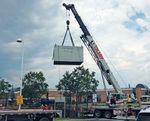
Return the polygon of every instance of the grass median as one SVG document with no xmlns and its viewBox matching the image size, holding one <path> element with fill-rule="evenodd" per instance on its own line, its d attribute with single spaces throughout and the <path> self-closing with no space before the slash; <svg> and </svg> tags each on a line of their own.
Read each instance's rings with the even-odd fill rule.
<svg viewBox="0 0 150 121">
<path fill-rule="evenodd" d="M 77 119 L 65 118 L 57 118 L 53 120 L 56 121 L 83 121 L 83 119 Z"/>
</svg>

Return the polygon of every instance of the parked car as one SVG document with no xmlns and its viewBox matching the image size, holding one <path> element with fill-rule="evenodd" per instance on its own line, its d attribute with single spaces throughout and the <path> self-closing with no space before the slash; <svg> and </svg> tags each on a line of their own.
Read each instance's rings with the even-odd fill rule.
<svg viewBox="0 0 150 121">
<path fill-rule="evenodd" d="M 147 107 L 141 110 L 138 115 L 137 120 L 138 121 L 150 121 L 150 106 L 148 107 Z"/>
</svg>

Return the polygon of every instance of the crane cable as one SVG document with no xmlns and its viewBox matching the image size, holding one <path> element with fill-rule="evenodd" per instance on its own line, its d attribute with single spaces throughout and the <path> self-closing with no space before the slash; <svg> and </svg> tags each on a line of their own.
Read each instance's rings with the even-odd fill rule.
<svg viewBox="0 0 150 121">
<path fill-rule="evenodd" d="M 66 21 L 67 27 L 64 37 L 62 44 L 63 47 L 67 34 L 68 31 L 69 33 L 69 34 L 72 44 L 72 46 L 75 46 L 72 36 L 70 30 L 69 26 L 70 22 L 70 9 L 68 13 L 67 11 L 69 10 L 66 10 Z"/>
</svg>

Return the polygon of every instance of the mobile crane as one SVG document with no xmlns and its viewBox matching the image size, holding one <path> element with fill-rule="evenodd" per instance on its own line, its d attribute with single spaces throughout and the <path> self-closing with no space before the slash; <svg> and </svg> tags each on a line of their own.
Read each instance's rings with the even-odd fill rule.
<svg viewBox="0 0 150 121">
<path fill-rule="evenodd" d="M 91 35 L 87 28 L 83 22 L 81 18 L 76 10 L 74 6 L 74 4 L 68 4 L 68 5 L 64 3 L 63 2 L 63 6 L 67 9 L 66 10 L 70 11 L 71 10 L 81 29 L 83 33 L 84 34 L 80 36 L 80 37 L 86 47 L 91 55 L 98 66 L 101 72 L 103 78 L 104 76 L 107 81 L 109 85 L 112 85 L 116 93 L 113 94 L 112 92 L 111 97 L 114 95 L 123 100 L 124 96 L 125 97 L 120 87 L 113 74 L 105 60 L 102 54 L 94 40 Z M 99 109 L 95 110 L 95 116 L 97 117 L 101 117 L 102 113 L 104 113 L 106 118 L 110 118 L 113 114 L 113 109 L 111 108 L 102 108 L 104 109 Z"/>
<path fill-rule="evenodd" d="M 71 10 L 75 17 L 78 23 L 79 24 L 81 29 L 84 34 L 80 37 L 88 50 L 96 63 L 101 71 L 103 76 L 105 77 L 109 84 L 110 85 L 112 85 L 116 92 L 120 94 L 124 94 L 123 93 L 119 85 L 110 69 L 104 58 L 102 54 L 92 37 L 90 33 L 84 24 L 82 20 L 76 10 L 73 4 L 66 5 L 64 2 L 63 6 L 68 10 Z"/>
</svg>

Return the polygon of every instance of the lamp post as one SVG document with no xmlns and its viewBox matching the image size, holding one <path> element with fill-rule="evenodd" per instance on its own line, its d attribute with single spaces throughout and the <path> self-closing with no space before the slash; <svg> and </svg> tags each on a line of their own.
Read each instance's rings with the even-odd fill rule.
<svg viewBox="0 0 150 121">
<path fill-rule="evenodd" d="M 20 81 L 21 82 L 20 87 L 20 91 L 19 96 L 22 96 L 22 89 L 23 77 L 24 63 L 24 41 L 21 40 L 23 39 L 17 39 L 17 42 L 22 44 L 22 53 L 21 64 L 21 68 Z M 18 110 L 22 109 L 21 108 L 21 104 L 19 104 L 19 106 Z"/>
<path fill-rule="evenodd" d="M 10 91 L 6 90 L 5 91 L 5 109 L 7 107 L 8 103 L 8 92 Z"/>
</svg>

